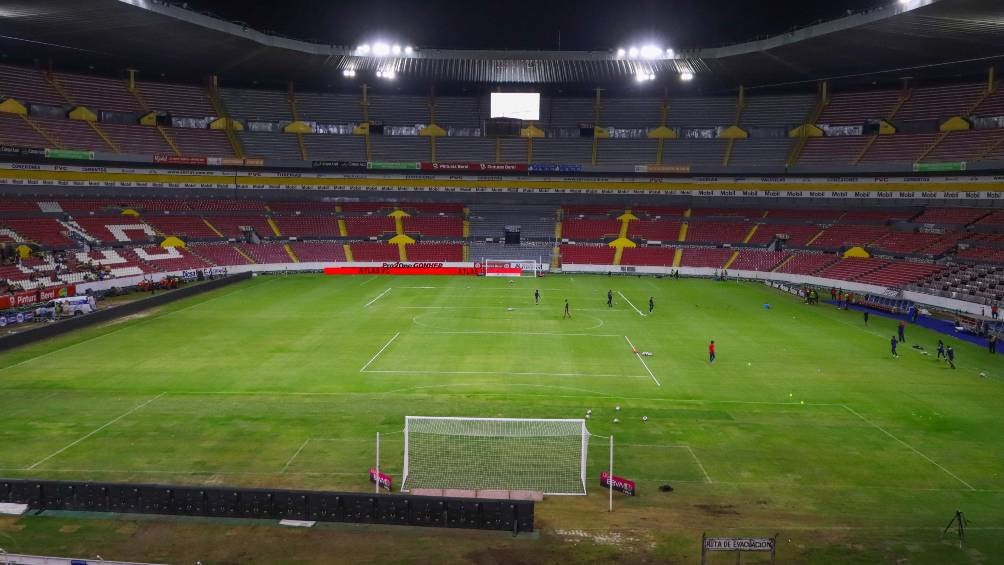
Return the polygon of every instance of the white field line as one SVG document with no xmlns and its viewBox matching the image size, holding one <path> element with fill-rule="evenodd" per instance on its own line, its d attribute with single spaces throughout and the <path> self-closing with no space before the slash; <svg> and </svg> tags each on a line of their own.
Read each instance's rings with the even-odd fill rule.
<svg viewBox="0 0 1004 565">
<path fill-rule="evenodd" d="M 162 393 L 134 407 L 126 412 L 76 440 L 43 458 L 25 469 L 30 471 L 39 465 L 80 443 L 135 412 L 143 408 L 166 394 Z"/>
<path fill-rule="evenodd" d="M 373 276 L 367 278 L 362 282 L 357 285 L 358 286 L 363 286 L 371 282 L 377 278 L 377 275 L 371 275 Z"/>
<path fill-rule="evenodd" d="M 945 473 L 967 487 L 970 490 L 976 490 L 973 486 L 968 483 L 911 445 L 891 433 L 877 424 L 871 421 L 850 407 L 845 405 L 841 405 L 851 413 L 897 442 L 906 447 L 924 459 L 937 467 Z"/>
<path fill-rule="evenodd" d="M 383 347 L 358 371 L 361 372 L 365 372 L 366 370 L 391 344 L 393 342 L 400 336 L 400 332 L 397 332 L 389 341 L 385 343 Z"/>
<path fill-rule="evenodd" d="M 628 343 L 637 358 L 641 363 L 651 378 L 657 386 L 661 387 L 661 383 L 659 381 L 652 372 L 645 361 L 640 353 L 636 349 L 630 339 L 625 334 L 624 338 Z"/>
<path fill-rule="evenodd" d="M 370 301 L 364 305 L 364 308 L 368 307 L 374 303 L 385 295 L 392 290 L 390 289 L 392 288 L 387 288 L 386 290 Z"/>
<path fill-rule="evenodd" d="M 287 461 L 280 472 L 281 473 L 285 473 L 293 461 L 302 451 L 311 440 L 309 437 L 299 447 Z"/>
<path fill-rule="evenodd" d="M 712 484 L 713 482 L 702 463 L 695 453 L 689 445 L 685 447 L 690 453 L 695 461 L 702 472 L 708 484 Z"/>
<path fill-rule="evenodd" d="M 484 334 L 491 335 L 537 335 L 560 336 L 593 337 L 620 337 L 616 334 L 602 334 L 580 333 L 548 332 L 518 332 L 496 331 L 479 331 L 473 330 L 471 331 L 442 331 L 428 332 L 433 334 L 456 335 L 464 335 L 469 334 L 480 335 Z"/>
<path fill-rule="evenodd" d="M 230 292 L 216 296 L 204 301 L 193 304 L 177 310 L 155 315 L 140 320 L 134 323 L 125 322 L 122 326 L 109 332 L 98 335 L 78 342 L 72 343 L 50 351 L 37 356 L 28 358 L 8 366 L 0 367 L 0 371 L 17 367 L 29 362 L 41 359 L 60 352 L 119 332 L 128 329 L 150 322 L 197 307 L 224 297 L 244 290 L 249 287 L 241 287 Z M 279 279 L 271 278 L 266 282 L 270 282 Z M 113 320 L 111 323 L 117 322 L 117 320 Z"/>
<path fill-rule="evenodd" d="M 643 375 L 599 374 L 585 373 L 559 373 L 537 372 L 508 372 L 486 371 L 444 371 L 422 370 L 367 370 L 366 373 L 407 374 L 440 375 L 489 375 L 512 376 L 543 376 L 566 377 L 604 377 L 608 378 L 613 377 L 622 378 L 645 379 L 650 377 Z"/>
<path fill-rule="evenodd" d="M 632 302 L 628 299 L 619 291 L 618 290 L 618 295 L 637 312 L 640 316 L 644 317 L 648 316 L 647 315 L 634 306 Z"/>
</svg>

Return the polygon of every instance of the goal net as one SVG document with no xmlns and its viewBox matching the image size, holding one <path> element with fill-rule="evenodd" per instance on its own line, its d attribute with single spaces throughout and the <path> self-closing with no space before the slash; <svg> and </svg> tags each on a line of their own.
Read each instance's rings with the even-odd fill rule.
<svg viewBox="0 0 1004 565">
<path fill-rule="evenodd" d="M 537 260 L 530 259 L 524 260 L 503 260 L 485 259 L 483 263 L 484 267 L 484 275 L 491 277 L 517 277 L 526 276 L 533 277 L 537 275 L 540 270 L 541 263 Z"/>
<path fill-rule="evenodd" d="M 582 419 L 522 419 L 407 416 L 405 426 L 404 471 L 402 490 L 419 489 L 524 490 L 553 495 L 586 495 L 586 458 L 589 434 Z"/>
</svg>

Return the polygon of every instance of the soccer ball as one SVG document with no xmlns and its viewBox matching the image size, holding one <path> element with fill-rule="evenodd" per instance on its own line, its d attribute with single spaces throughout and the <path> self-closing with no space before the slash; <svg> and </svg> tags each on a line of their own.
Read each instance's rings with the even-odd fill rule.
<svg viewBox="0 0 1004 565">
<path fill-rule="evenodd" d="M 617 418 L 616 417 L 613 421 L 613 423 L 617 424 L 618 423 L 621 421 Z"/>
<path fill-rule="evenodd" d="M 643 422 L 647 422 L 648 420 L 648 416 L 643 416 L 642 419 Z"/>
<path fill-rule="evenodd" d="M 615 405 L 615 410 L 618 411 L 622 410 L 621 409 L 621 408 L 618 404 L 616 407 Z"/>
</svg>

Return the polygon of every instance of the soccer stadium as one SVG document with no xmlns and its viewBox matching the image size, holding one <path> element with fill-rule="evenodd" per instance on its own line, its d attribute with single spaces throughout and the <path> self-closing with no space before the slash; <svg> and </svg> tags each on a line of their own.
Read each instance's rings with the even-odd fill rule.
<svg viewBox="0 0 1004 565">
<path fill-rule="evenodd" d="M 39 565 L 111 563 L 863 563 L 1004 563 L 1004 364 L 996 354 L 1004 326 L 1004 139 L 1004 5 L 998 0 L 898 0 L 643 2 L 254 2 L 138 0 L 0 0 L 0 564 Z"/>
</svg>

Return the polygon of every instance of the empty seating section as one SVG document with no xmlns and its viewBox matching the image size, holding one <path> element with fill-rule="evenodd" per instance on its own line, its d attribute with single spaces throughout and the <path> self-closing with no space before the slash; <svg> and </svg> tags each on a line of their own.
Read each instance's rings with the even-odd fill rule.
<svg viewBox="0 0 1004 565">
<path fill-rule="evenodd" d="M 745 105 L 741 116 L 740 125 L 745 126 L 762 127 L 781 126 L 794 127 L 803 123 L 815 104 L 816 96 L 809 94 L 801 94 L 799 95 L 775 96 L 751 96 L 746 98 Z"/>
<path fill-rule="evenodd" d="M 758 218 L 763 217 L 765 211 L 762 209 L 737 208 L 695 207 L 691 209 L 691 217 L 721 217 L 744 218 Z"/>
<path fill-rule="evenodd" d="M 396 96 L 378 95 L 371 95 L 369 99 L 369 114 L 370 120 L 392 126 L 408 126 L 425 125 L 430 122 L 430 104 L 429 99 L 425 97 L 405 95 Z"/>
<path fill-rule="evenodd" d="M 738 222 L 691 221 L 688 226 L 688 231 L 686 237 L 686 242 L 707 243 L 741 243 L 754 224 L 750 223 Z"/>
<path fill-rule="evenodd" d="M 920 250 L 929 245 L 936 243 L 941 237 L 939 234 L 892 231 L 887 233 L 872 244 L 876 247 L 891 252 L 913 253 Z"/>
<path fill-rule="evenodd" d="M 922 281 L 918 281 L 913 287 L 918 290 L 943 296 L 973 301 L 983 304 L 998 303 L 1004 300 L 1004 268 L 997 266 L 977 264 L 953 265 L 936 273 Z"/>
<path fill-rule="evenodd" d="M 235 246 L 253 259 L 255 263 L 262 264 L 274 264 L 289 263 L 293 261 L 285 250 L 282 244 L 276 243 L 252 244 L 243 243 Z"/>
<path fill-rule="evenodd" d="M 230 212 L 240 211 L 245 212 L 265 212 L 264 204 L 261 200 L 245 199 L 191 199 L 186 202 L 189 209 L 197 211 Z"/>
<path fill-rule="evenodd" d="M 897 288 L 930 276 L 943 270 L 942 266 L 930 264 L 907 262 L 893 262 L 880 269 L 857 278 L 856 282 L 879 285 L 893 288 Z"/>
<path fill-rule="evenodd" d="M 0 98 L 13 98 L 25 105 L 32 103 L 43 104 L 53 106 L 66 106 L 66 102 L 54 88 L 48 82 L 44 71 L 23 68 L 4 65 L 0 65 Z"/>
<path fill-rule="evenodd" d="M 304 213 L 317 214 L 321 213 L 328 214 L 337 212 L 340 207 L 339 203 L 335 202 L 317 201 L 271 201 L 266 204 L 268 209 L 275 213 L 285 215 L 294 215 L 298 213 Z"/>
<path fill-rule="evenodd" d="M 238 238 L 243 234 L 244 230 L 253 229 L 258 236 L 264 238 L 268 238 L 275 237 L 275 234 L 267 222 L 266 218 L 262 216 L 239 215 L 241 216 L 207 216 L 205 219 L 214 227 L 226 237 L 231 238 Z"/>
<path fill-rule="evenodd" d="M 218 239 L 220 236 L 215 232 L 205 223 L 201 217 L 195 216 L 157 216 L 145 215 L 142 218 L 144 222 L 156 229 L 157 231 L 166 236 L 173 236 L 185 238 Z"/>
<path fill-rule="evenodd" d="M 431 144 L 429 138 L 409 136 L 378 136 L 370 136 L 372 159 L 376 161 L 399 162 L 431 161 Z"/>
<path fill-rule="evenodd" d="M 14 232 L 26 241 L 48 246 L 65 246 L 74 242 L 64 234 L 68 231 L 57 220 L 49 218 L 0 218 L 0 228 L 5 228 Z"/>
<path fill-rule="evenodd" d="M 443 137 L 436 140 L 436 161 L 441 162 L 497 162 L 495 151 L 496 146 L 495 139 L 484 137 Z M 520 161 L 526 161 L 526 151 L 525 146 Z"/>
<path fill-rule="evenodd" d="M 976 225 L 987 226 L 1004 226 L 1004 210 L 995 210 L 976 221 Z"/>
<path fill-rule="evenodd" d="M 350 245 L 354 260 L 363 262 L 370 261 L 376 261 L 380 262 L 387 261 L 396 261 L 400 260 L 399 249 L 397 245 L 383 243 L 364 242 L 362 243 L 354 243 Z"/>
<path fill-rule="evenodd" d="M 343 245 L 339 243 L 325 242 L 290 242 L 290 246 L 301 262 L 331 262 L 333 261 L 342 262 L 346 260 Z"/>
<path fill-rule="evenodd" d="M 233 150 L 224 132 L 220 130 L 177 128 L 172 128 L 170 134 L 181 152 L 187 155 L 220 156 L 220 157 L 233 156 Z"/>
<path fill-rule="evenodd" d="M 301 120 L 312 121 L 325 124 L 356 124 L 363 121 L 361 105 L 361 97 L 357 95 L 333 94 L 325 94 L 309 92 L 297 92 L 295 96 L 298 112 Z"/>
<path fill-rule="evenodd" d="M 834 93 L 817 121 L 822 124 L 835 125 L 861 125 L 867 120 L 888 118 L 903 93 L 897 90 L 877 91 L 842 93 Z"/>
<path fill-rule="evenodd" d="M 113 141 L 122 153 L 157 154 L 172 154 L 173 150 L 156 128 L 149 126 L 127 125 L 108 123 L 103 123 L 99 126 Z"/>
<path fill-rule="evenodd" d="M 621 264 L 626 265 L 636 265 L 655 266 L 672 267 L 675 255 L 675 249 L 667 247 L 637 247 L 635 248 L 625 248 L 622 255 Z"/>
<path fill-rule="evenodd" d="M 838 256 L 830 254 L 796 253 L 791 256 L 791 259 L 783 263 L 775 269 L 777 272 L 790 274 L 807 275 L 812 275 L 837 261 Z"/>
<path fill-rule="evenodd" d="M 919 215 L 912 220 L 914 223 L 928 224 L 951 225 L 967 225 L 987 214 L 986 210 L 978 208 L 927 208 Z"/>
<path fill-rule="evenodd" d="M 345 222 L 348 235 L 353 237 L 358 236 L 368 237 L 381 235 L 385 233 L 395 233 L 395 223 L 393 218 L 382 216 L 346 216 Z"/>
<path fill-rule="evenodd" d="M 589 161 L 591 158 L 592 140 L 584 138 L 542 138 L 533 141 L 533 163 L 571 163 Z"/>
<path fill-rule="evenodd" d="M 189 246 L 189 250 L 193 253 L 216 265 L 243 265 L 251 263 L 237 249 L 234 245 L 222 243 L 209 243 Z"/>
<path fill-rule="evenodd" d="M 227 112 L 232 116 L 247 120 L 262 121 L 292 121 L 293 117 L 287 93 L 275 90 L 253 89 L 226 89 L 221 89 L 220 94 L 226 106 Z"/>
<path fill-rule="evenodd" d="M 469 214 L 470 234 L 472 238 L 504 238 L 506 226 L 519 226 L 521 238 L 542 238 L 553 239 L 555 226 L 555 208 L 547 206 L 515 206 L 471 205 Z"/>
<path fill-rule="evenodd" d="M 972 116 L 983 117 L 989 117 L 1004 116 L 1004 90 L 998 86 L 992 94 L 982 101 L 980 105 L 972 112 Z"/>
<path fill-rule="evenodd" d="M 789 209 L 774 209 L 772 208 L 766 217 L 767 221 L 780 219 L 803 220 L 810 220 L 821 223 L 829 223 L 835 221 L 843 216 L 844 212 L 840 209 L 801 209 L 797 208 Z"/>
<path fill-rule="evenodd" d="M 481 128 L 479 99 L 474 97 L 466 97 L 449 96 L 435 98 L 437 124 L 448 131 L 452 128 Z"/>
<path fill-rule="evenodd" d="M 892 135 L 879 136 L 862 158 L 862 162 L 915 162 L 936 140 L 939 134 L 898 134 Z"/>
<path fill-rule="evenodd" d="M 881 259 L 844 258 L 820 270 L 816 275 L 825 278 L 832 278 L 842 280 L 855 280 L 861 276 L 876 270 L 889 264 L 889 261 Z"/>
<path fill-rule="evenodd" d="M 627 165 L 643 163 L 655 163 L 657 151 L 657 140 L 651 139 L 602 139 L 599 144 L 597 154 L 597 164 L 622 165 Z"/>
<path fill-rule="evenodd" d="M 52 137 L 56 144 L 62 148 L 93 151 L 111 151 L 111 149 L 89 124 L 81 121 L 65 120 L 36 119 L 35 122 Z"/>
<path fill-rule="evenodd" d="M 738 140 L 734 143 L 729 162 L 729 166 L 735 168 L 746 168 L 753 170 L 757 167 L 768 166 L 783 166 L 786 161 L 791 144 L 791 140 L 783 138 L 775 139 L 754 139 Z"/>
<path fill-rule="evenodd" d="M 140 260 L 144 261 L 156 270 L 167 272 L 191 269 L 198 269 L 213 266 L 213 264 L 185 248 L 162 248 L 158 246 L 148 246 L 124 251 L 123 254 L 127 257 L 133 254 Z"/>
<path fill-rule="evenodd" d="M 250 157 L 268 158 L 290 160 L 298 160 L 302 159 L 299 143 L 296 136 L 284 133 L 264 132 L 246 132 L 239 132 L 239 137 L 246 155 Z"/>
<path fill-rule="evenodd" d="M 682 223 L 680 220 L 641 220 L 630 222 L 628 233 L 629 237 L 640 237 L 650 241 L 657 241 L 668 242 L 677 241 Z"/>
<path fill-rule="evenodd" d="M 487 259 L 523 260 L 534 259 L 546 264 L 552 256 L 552 246 L 548 244 L 533 245 L 535 244 L 507 245 L 499 243 L 471 242 L 469 260 L 476 261 L 483 261 Z"/>
<path fill-rule="evenodd" d="M 975 260 L 979 261 L 1004 262 L 1004 249 L 987 248 L 979 247 L 975 247 L 963 250 L 957 255 L 961 258 Z"/>
<path fill-rule="evenodd" d="M 882 223 L 896 221 L 905 221 L 911 219 L 919 213 L 921 209 L 880 209 L 862 208 L 847 210 L 841 217 L 841 222 L 847 223 L 851 222 L 868 223 Z"/>
<path fill-rule="evenodd" d="M 461 217 L 441 216 L 412 216 L 404 219 L 403 226 L 406 233 L 410 233 L 418 234 L 426 238 L 458 238 L 463 236 L 463 223 Z"/>
<path fill-rule="evenodd" d="M 611 236 L 617 236 L 621 228 L 621 222 L 610 219 L 567 219 L 562 224 L 562 238 L 572 240 L 593 240 Z"/>
<path fill-rule="evenodd" d="M 784 235 L 788 236 L 787 243 L 788 247 L 803 247 L 822 230 L 819 226 L 810 225 L 788 224 L 760 224 L 756 231 L 747 243 L 751 244 L 764 245 L 771 243 L 778 235 Z"/>
<path fill-rule="evenodd" d="M 982 90 L 986 88 L 986 83 L 929 87 L 919 88 L 912 90 L 908 99 L 896 114 L 895 119 L 903 121 L 927 119 L 942 119 L 959 115 L 964 115 L 977 100 Z"/>
<path fill-rule="evenodd" d="M 89 76 L 73 74 L 56 74 L 55 79 L 75 104 L 87 107 L 96 113 L 100 110 L 130 113 L 143 112 L 137 101 L 128 90 L 128 83 L 124 80 L 117 80 L 94 76 Z"/>
<path fill-rule="evenodd" d="M 585 125 L 594 125 L 595 100 L 591 98 L 569 98 L 561 97 L 550 99 L 550 113 L 546 120 L 547 125 L 554 127 L 576 128 Z"/>
<path fill-rule="evenodd" d="M 922 160 L 926 162 L 941 162 L 974 161 L 992 146 L 1004 139 L 1004 129 L 989 129 L 987 130 L 973 130 L 950 133 L 940 144 Z"/>
<path fill-rule="evenodd" d="M 313 237 L 339 237 L 339 232 L 336 218 L 332 216 L 277 216 L 272 218 L 279 229 L 281 236 L 302 238 Z"/>
<path fill-rule="evenodd" d="M 676 127 L 712 127 L 732 124 L 735 120 L 737 107 L 737 98 L 731 97 L 680 97 L 670 99 L 667 120 L 669 125 Z"/>
<path fill-rule="evenodd" d="M 463 260 L 463 246 L 456 244 L 420 243 L 406 246 L 406 250 L 409 261 L 440 262 L 459 262 Z"/>
<path fill-rule="evenodd" d="M 366 161 L 365 139 L 361 136 L 347 135 L 315 135 L 304 135 L 304 142 L 311 159 L 355 161 Z"/>
<path fill-rule="evenodd" d="M 782 252 L 776 252 L 761 250 L 741 250 L 736 258 L 729 267 L 729 270 L 744 270 L 751 271 L 770 272 L 782 262 L 788 255 Z"/>
<path fill-rule="evenodd" d="M 798 158 L 798 164 L 815 165 L 824 165 L 832 163 L 845 164 L 854 162 L 865 148 L 868 138 L 861 136 L 844 136 L 840 137 L 831 137 L 809 138 Z"/>
<path fill-rule="evenodd" d="M 614 254 L 614 249 L 605 245 L 561 245 L 560 250 L 561 260 L 562 264 L 594 264 L 609 265 L 613 264 Z"/>
<path fill-rule="evenodd" d="M 703 166 L 721 166 L 725 153 L 726 141 L 721 139 L 679 139 L 677 140 L 669 140 L 664 144 L 663 163 Z"/>
<path fill-rule="evenodd" d="M 46 147 L 52 145 L 41 135 L 23 118 L 12 114 L 0 113 L 0 143 L 13 146 L 34 147 Z"/>
<path fill-rule="evenodd" d="M 889 231 L 887 227 L 880 225 L 870 225 L 838 224 L 826 229 L 823 234 L 812 242 L 811 246 L 821 248 L 838 248 L 848 246 L 865 246 L 881 238 Z"/>
<path fill-rule="evenodd" d="M 662 102 L 659 98 L 610 98 L 603 100 L 601 107 L 601 126 L 623 128 L 651 128 L 661 124 Z"/>
<path fill-rule="evenodd" d="M 138 82 L 138 92 L 151 110 L 164 112 L 176 117 L 203 118 L 217 116 L 209 99 L 208 93 L 205 89 L 194 86 L 166 83 L 151 82 Z"/>
<path fill-rule="evenodd" d="M 141 220 L 128 216 L 99 216 L 93 217 L 75 216 L 74 220 L 85 232 L 103 243 L 134 242 L 142 242 L 157 237 L 155 231 Z"/>
<path fill-rule="evenodd" d="M 721 268 L 726 263 L 733 253 L 733 250 L 720 248 L 685 248 L 682 253 L 681 266 L 690 267 Z"/>
</svg>

